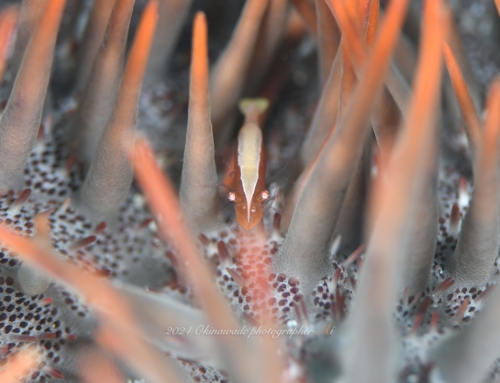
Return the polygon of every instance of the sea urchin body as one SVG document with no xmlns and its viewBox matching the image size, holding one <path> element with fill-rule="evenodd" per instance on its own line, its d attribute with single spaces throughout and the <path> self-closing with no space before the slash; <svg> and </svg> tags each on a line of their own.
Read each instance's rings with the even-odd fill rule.
<svg viewBox="0 0 500 383">
<path fill-rule="evenodd" d="M 498 272 L 500 88 L 498 46 L 500 4 L 482 0 L 471 6 L 468 1 L 350 0 L 248 0 L 244 1 L 150 0 L 16 0 L 0 2 L 0 71 L 3 105 L 0 128 L 0 382 L 58 382 L 364 382 L 494 382 L 500 378 L 500 332 L 496 331 L 500 300 L 496 285 Z"/>
</svg>

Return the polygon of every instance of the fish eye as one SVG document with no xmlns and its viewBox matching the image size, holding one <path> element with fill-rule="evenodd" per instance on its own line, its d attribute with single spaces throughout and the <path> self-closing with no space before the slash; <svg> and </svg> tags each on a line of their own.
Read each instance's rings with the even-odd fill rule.
<svg viewBox="0 0 500 383">
<path fill-rule="evenodd" d="M 264 190 L 263 192 L 262 190 L 261 196 L 262 200 L 266 200 L 268 199 L 270 195 L 268 190 Z"/>
<path fill-rule="evenodd" d="M 252 207 L 251 212 L 254 213 L 257 211 L 255 207 Z"/>
<path fill-rule="evenodd" d="M 228 198 L 229 200 L 234 202 L 236 198 L 236 196 L 234 192 L 229 192 L 228 194 Z"/>
</svg>

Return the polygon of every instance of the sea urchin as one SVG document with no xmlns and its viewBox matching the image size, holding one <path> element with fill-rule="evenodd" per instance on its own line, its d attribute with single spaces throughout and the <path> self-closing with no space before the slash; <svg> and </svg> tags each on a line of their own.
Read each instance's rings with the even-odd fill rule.
<svg viewBox="0 0 500 383">
<path fill-rule="evenodd" d="M 495 382 L 500 378 L 500 332 L 495 330 L 500 308 L 500 294 L 494 286 L 498 276 L 500 87 L 497 53 L 500 26 L 493 2 L 429 0 L 411 2 L 407 0 L 205 0 L 66 0 L 0 1 L 0 73 L 3 104 L 0 125 L 0 382 L 279 382 Z M 480 31 L 484 43 L 476 44 L 474 31 Z"/>
</svg>

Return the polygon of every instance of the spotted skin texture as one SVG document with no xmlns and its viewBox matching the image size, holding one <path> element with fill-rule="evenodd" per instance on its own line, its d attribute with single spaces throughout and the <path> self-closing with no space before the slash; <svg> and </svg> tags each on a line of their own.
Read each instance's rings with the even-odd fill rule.
<svg viewBox="0 0 500 383">
<path fill-rule="evenodd" d="M 292 329 L 304 326 L 309 332 L 307 336 L 282 339 L 287 346 L 287 359 L 298 380 L 308 375 L 308 366 L 321 365 L 322 360 L 314 348 L 334 338 L 352 304 L 364 255 L 345 268 L 343 261 L 350 255 L 341 251 L 330 256 L 335 273 L 318 282 L 313 292 L 304 292 L 295 276 L 271 272 L 262 280 L 284 240 L 274 223 L 283 206 L 282 193 L 293 181 L 292 174 L 299 147 L 313 113 L 317 86 L 313 84 L 313 42 L 306 39 L 292 55 L 292 80 L 288 83 L 268 124 L 268 176 L 271 199 L 264 203 L 263 221 L 267 242 L 260 246 L 254 234 L 240 228 L 229 207 L 222 212 L 228 222 L 217 230 L 199 237 L 199 243 L 213 272 L 215 283 L 241 321 L 251 326 L 258 321 L 263 310 L 271 315 L 282 328 Z M 134 185 L 120 210 L 117 227 L 100 227 L 66 201 L 79 190 L 84 179 L 83 164 L 73 163 L 64 142 L 64 131 L 74 113 L 76 99 L 60 96 L 51 121 L 46 121 L 24 172 L 25 188 L 31 188 L 31 194 L 19 209 L 13 206 L 20 193 L 11 193 L 0 197 L 0 220 L 18 232 L 30 236 L 36 235 L 34 216 L 50 210 L 51 243 L 60 259 L 74 262 L 85 272 L 94 271 L 106 278 L 125 281 L 166 294 L 195 306 L 191 291 L 177 280 L 172 260 L 176 260 L 176 253 L 158 237 L 154 221 L 140 192 Z M 19 257 L 0 247 L 0 364 L 5 366 L 9 357 L 33 344 L 39 346 L 36 365 L 28 375 L 26 383 L 81 382 L 77 376 L 79 351 L 92 344 L 97 319 L 78 294 L 54 282 L 44 293 L 33 296 L 24 295 L 15 280 L 15 273 L 20 264 Z M 420 295 L 401 298 L 395 309 L 394 317 L 401 334 L 402 359 L 398 382 L 426 381 L 434 372 L 428 350 L 447 336 L 458 332 L 470 323 L 483 306 L 491 284 L 458 288 L 453 285 L 444 291 L 434 292 L 449 276 L 445 262 L 456 246 L 457 236 L 449 230 L 452 204 L 459 204 L 461 218 L 467 211 L 472 184 L 460 195 L 459 182 L 464 167 L 452 157 L 443 159 L 439 181 L 440 213 L 437 245 L 428 288 Z M 139 105 L 139 129 L 150 138 L 162 166 L 177 180 L 185 131 L 187 102 L 186 71 L 178 69 L 188 62 L 182 50 L 176 57 L 177 79 L 145 87 Z M 170 355 L 190 382 L 231 382 L 230 377 L 224 372 L 194 360 L 181 359 Z M 500 362 L 490 369 L 488 383 L 500 379 Z M 449 143 L 460 141 L 456 136 L 450 136 Z M 221 241 L 228 253 L 221 256 Z M 495 275 L 500 272 L 495 262 Z M 420 315 L 421 324 L 414 326 Z M 433 324 L 433 312 L 438 315 Z"/>
<path fill-rule="evenodd" d="M 52 245 L 61 259 L 73 261 L 84 270 L 101 273 L 103 277 L 109 277 L 153 287 L 162 286 L 171 280 L 173 273 L 171 264 L 166 255 L 167 250 L 147 224 L 151 217 L 142 198 L 132 191 L 121 208 L 118 228 L 100 228 L 72 207 L 67 200 L 82 183 L 83 179 L 78 163 L 68 171 L 68 155 L 65 151 L 58 129 L 62 126 L 56 124 L 53 134 L 39 140 L 31 155 L 25 173 L 25 183 L 32 191 L 27 201 L 17 211 L 13 206 L 18 196 L 11 193 L 0 198 L 0 219 L 16 231 L 29 236 L 37 234 L 33 219 L 37 214 L 54 210 L 49 217 Z M 43 295 L 26 297 L 12 279 L 20 263 L 16 256 L 4 248 L 0 254 L 0 271 L 5 275 L 0 278 L 2 286 L 2 307 L 0 321 L 4 336 L 0 346 L 9 348 L 2 356 L 3 362 L 16 351 L 36 342 L 40 333 L 49 332 L 56 340 L 39 341 L 41 353 L 38 368 L 30 374 L 33 382 L 48 382 L 54 379 L 48 371 L 48 367 L 40 368 L 42 363 L 61 372 L 66 377 L 74 375 L 77 345 L 92 341 L 92 330 L 95 326 L 95 317 L 78 296 L 57 285 L 53 284 Z M 18 334 L 35 337 L 27 343 L 9 339 L 9 335 Z M 41 304 L 49 296 L 54 302 Z M 83 246 L 86 239 L 92 238 L 89 245 Z M 11 303 L 18 302 L 17 307 L 11 308 Z M 17 314 L 17 318 L 11 318 L 11 312 Z M 65 352 L 68 343 L 71 351 Z"/>
<path fill-rule="evenodd" d="M 256 265 L 263 270 L 280 247 L 284 239 L 273 230 L 273 210 L 269 205 L 264 218 L 270 241 L 263 247 L 251 247 L 255 240 L 235 224 L 207 238 L 210 244 L 205 255 L 216 268 L 217 284 L 242 319 L 252 318 L 262 305 L 285 327 L 296 328 L 306 326 L 312 334 L 303 343 L 293 339 L 288 341 L 290 355 L 296 355 L 304 366 L 314 357 L 307 354 L 308 342 L 321 342 L 333 334 L 349 311 L 352 301 L 355 297 L 359 263 L 353 262 L 346 268 L 342 264 L 349 254 L 332 254 L 334 275 L 321 280 L 311 295 L 313 302 L 313 312 L 308 312 L 309 321 L 303 319 L 301 302 L 305 298 L 298 279 L 284 274 L 270 274 L 268 280 L 273 294 L 267 295 L 257 287 L 256 274 L 245 272 Z M 436 289 L 449 275 L 445 267 L 445 259 L 453 252 L 457 240 L 456 236 L 449 233 L 450 214 L 453 203 L 459 203 L 463 216 L 466 212 L 470 186 L 466 192 L 466 199 L 459 200 L 459 172 L 443 166 L 439 184 L 441 213 L 440 220 L 440 230 L 429 285 L 423 293 L 417 296 L 408 296 L 400 300 L 393 315 L 403 336 L 401 343 L 405 353 L 402 362 L 405 366 L 401 371 L 400 381 L 407 382 L 430 376 L 432 360 L 428 356 L 431 349 L 443 339 L 458 332 L 470 323 L 483 306 L 486 297 L 491 289 L 491 284 L 458 289 L 453 285 L 448 289 L 434 293 Z M 222 264 L 214 242 L 224 241 L 233 261 Z M 246 281 L 243 287 L 226 271 L 226 267 L 233 269 Z M 419 313 L 429 300 L 428 307 L 417 330 L 413 329 Z M 431 325 L 433 312 L 438 314 L 437 322 Z M 460 308 L 467 299 L 463 314 L 459 315 Z M 491 379 L 498 373 L 493 369 Z M 359 257 L 362 263 L 364 254 Z"/>
</svg>

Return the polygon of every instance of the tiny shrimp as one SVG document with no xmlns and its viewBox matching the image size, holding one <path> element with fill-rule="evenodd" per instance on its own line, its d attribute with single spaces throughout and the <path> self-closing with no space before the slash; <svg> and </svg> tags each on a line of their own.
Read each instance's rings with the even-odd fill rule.
<svg viewBox="0 0 500 383">
<path fill-rule="evenodd" d="M 266 99 L 242 99 L 239 104 L 240 111 L 245 115 L 245 122 L 238 135 L 238 142 L 234 158 L 235 162 L 233 181 L 233 189 L 228 195 L 229 200 L 235 203 L 235 210 L 238 223 L 246 230 L 251 230 L 261 221 L 264 207 L 263 202 L 269 198 L 269 192 L 265 189 L 266 183 L 265 177 L 266 169 L 266 160 L 265 151 L 261 129 L 258 125 L 258 116 L 268 108 L 268 102 Z"/>
</svg>

